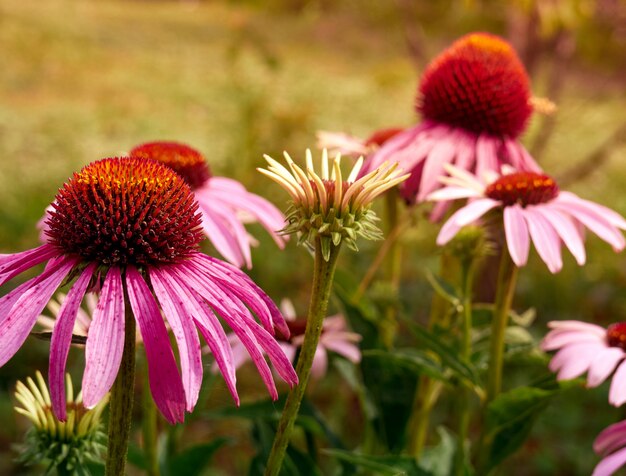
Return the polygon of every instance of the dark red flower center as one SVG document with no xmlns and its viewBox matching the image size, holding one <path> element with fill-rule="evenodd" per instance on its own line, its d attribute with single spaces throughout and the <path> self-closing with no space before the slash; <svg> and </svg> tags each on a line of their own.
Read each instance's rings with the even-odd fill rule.
<svg viewBox="0 0 626 476">
<path fill-rule="evenodd" d="M 210 170 L 203 155 L 198 151 L 184 144 L 173 142 L 150 142 L 138 146 L 132 149 L 130 153 L 130 157 L 139 157 L 147 159 L 152 159 L 162 163 L 169 167 L 182 177 L 185 181 L 193 190 L 203 185 L 211 176 Z"/>
<path fill-rule="evenodd" d="M 483 33 L 473 33 L 461 38 L 431 62 L 424 74 L 419 87 L 418 109 L 425 118 L 463 128 L 472 132 L 517 137 L 525 128 L 532 111 L 530 103 L 529 80 L 525 69 L 514 50 L 506 41 L 494 35 Z"/>
<path fill-rule="evenodd" d="M 366 139 L 365 144 L 369 146 L 370 145 L 375 145 L 379 147 L 386 143 L 386 142 L 405 130 L 406 129 L 397 127 L 393 128 L 378 129 L 374 132 Z"/>
<path fill-rule="evenodd" d="M 532 205 L 549 202 L 558 195 L 559 189 L 555 181 L 547 175 L 529 172 L 519 172 L 503 176 L 488 186 L 485 191 L 485 195 L 489 198 L 502 202 L 504 206 L 510 206 L 518 204 L 524 207 L 528 205 Z"/>
<path fill-rule="evenodd" d="M 626 351 L 626 322 L 621 322 L 610 325 L 607 329 L 607 342 L 609 346 L 614 347 L 618 347 L 625 351 Z"/>
<path fill-rule="evenodd" d="M 50 241 L 65 253 L 78 255 L 89 261 L 94 261 L 107 265 L 174 263 L 186 258 L 196 249 L 202 237 L 200 226 L 201 218 L 197 211 L 197 205 L 188 185 L 169 168 L 151 160 L 134 157 L 105 159 L 89 164 L 71 178 L 58 192 L 47 222 Z"/>
</svg>

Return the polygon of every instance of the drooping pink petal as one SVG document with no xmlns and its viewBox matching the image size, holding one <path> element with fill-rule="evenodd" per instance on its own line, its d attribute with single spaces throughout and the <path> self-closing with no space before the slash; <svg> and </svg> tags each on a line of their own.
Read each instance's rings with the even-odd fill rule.
<svg viewBox="0 0 626 476">
<path fill-rule="evenodd" d="M 525 266 L 528 258 L 530 242 L 529 232 L 524 215 L 520 206 L 516 204 L 512 206 L 504 208 L 504 226 L 507 245 L 511 258 L 518 267 Z"/>
<path fill-rule="evenodd" d="M 610 476 L 614 474 L 619 469 L 626 464 L 626 448 L 624 448 L 602 459 L 598 465 L 594 469 L 592 476 Z"/>
<path fill-rule="evenodd" d="M 626 220 L 620 214 L 609 208 L 591 201 L 583 199 L 570 192 L 564 191 L 559 193 L 559 200 L 561 201 L 574 203 L 595 213 L 600 216 L 601 216 L 614 226 L 623 230 L 626 229 Z"/>
<path fill-rule="evenodd" d="M 326 373 L 328 365 L 328 356 L 326 351 L 323 347 L 319 346 L 316 348 L 311 367 L 311 377 L 317 380 L 321 379 Z"/>
<path fill-rule="evenodd" d="M 622 349 L 614 347 L 608 347 L 608 348 L 600 350 L 592 362 L 588 372 L 587 387 L 595 387 L 604 382 L 615 369 L 619 362 L 624 359 L 626 355 Z"/>
<path fill-rule="evenodd" d="M 626 420 L 610 425 L 601 432 L 594 441 L 593 448 L 596 453 L 600 455 L 606 455 L 626 445 Z"/>
<path fill-rule="evenodd" d="M 488 134 L 484 133 L 479 135 L 476 144 L 476 176 L 482 177 L 485 172 L 490 171 L 500 171 L 499 163 L 497 151 L 500 139 Z"/>
<path fill-rule="evenodd" d="M 583 342 L 594 342 L 603 343 L 605 338 L 604 337 L 599 337 L 595 334 L 583 331 L 575 330 L 572 331 L 556 329 L 549 332 L 543 339 L 541 343 L 541 349 L 545 351 L 555 350 L 568 345 Z"/>
<path fill-rule="evenodd" d="M 430 152 L 426 158 L 417 197 L 418 202 L 423 201 L 428 194 L 440 186 L 439 178 L 444 172 L 444 165 L 453 161 L 456 153 L 456 148 L 452 139 L 440 141 Z"/>
<path fill-rule="evenodd" d="M 379 167 L 385 162 L 400 162 L 396 155 L 410 144 L 414 142 L 416 137 L 423 131 L 430 126 L 423 123 L 416 126 L 409 128 L 390 139 L 365 162 L 363 168 L 360 173 L 360 176 L 363 176 Z"/>
<path fill-rule="evenodd" d="M 456 158 L 454 165 L 460 169 L 468 171 L 471 170 L 475 162 L 476 156 L 476 140 L 475 136 L 469 136 L 466 134 L 459 134 L 459 142 L 457 145 L 457 151 Z"/>
<path fill-rule="evenodd" d="M 622 362 L 618 367 L 613 376 L 609 392 L 609 403 L 617 407 L 621 406 L 622 404 L 626 402 L 626 362 Z"/>
<path fill-rule="evenodd" d="M 562 266 L 561 249 L 561 242 L 558 235 L 550 223 L 540 214 L 536 212 L 535 207 L 530 206 L 522 210 L 526 220 L 532 241 L 538 253 L 547 266 L 551 273 L 556 273 L 561 270 Z"/>
<path fill-rule="evenodd" d="M 598 351 L 606 347 L 598 342 L 582 342 L 565 347 L 557 352 L 550 362 L 549 367 L 552 372 L 559 372 L 558 379 L 561 380 L 574 378 L 583 373 L 589 368 Z"/>
<path fill-rule="evenodd" d="M 128 266 L 126 270 L 126 281 L 128 298 L 141 334 L 147 358 L 150 389 L 156 405 L 167 420 L 173 424 L 184 421 L 184 414 L 186 403 L 185 392 L 170 343 L 168 333 L 157 305 L 150 290 L 139 272 L 133 266 Z"/>
<path fill-rule="evenodd" d="M 0 286 L 19 274 L 35 266 L 59 255 L 59 251 L 51 245 L 45 244 L 36 248 L 18 253 L 0 256 Z"/>
<path fill-rule="evenodd" d="M 195 314 L 205 312 L 203 309 L 199 309 L 193 298 L 189 299 L 184 292 L 165 269 L 152 268 L 149 272 L 155 293 L 163 311 L 174 332 L 178 345 L 181 364 L 183 383 L 186 393 L 188 411 L 192 411 L 197 401 L 202 380 L 202 366 L 199 341 L 194 322 Z M 214 325 L 213 321 L 208 317 L 210 321 L 207 325 L 208 330 L 203 334 L 230 391 L 234 399 L 238 402 L 235 371 L 231 348 L 222 329 Z"/>
<path fill-rule="evenodd" d="M 426 198 L 427 200 L 432 201 L 453 200 L 473 197 L 477 197 L 481 195 L 478 191 L 463 187 L 455 186 L 448 186 L 435 191 L 429 194 Z"/>
<path fill-rule="evenodd" d="M 483 199 L 478 199 L 466 205 L 453 214 L 443 226 L 437 238 L 437 245 L 443 245 L 450 241 L 458 232 L 462 227 L 471 223 L 482 216 L 490 210 L 500 205 L 500 202 L 485 198 Z"/>
<path fill-rule="evenodd" d="M 0 328 L 0 367 L 4 365 L 17 351 L 25 341 L 36 322 L 37 318 L 62 282 L 76 263 L 76 258 L 65 258 L 38 276 L 27 282 L 27 286 L 21 287 L 22 294 L 13 294 L 4 302 L 13 304 L 6 315 L 2 316 Z"/>
<path fill-rule="evenodd" d="M 49 376 L 49 386 L 53 412 L 60 421 L 66 421 L 65 371 L 74 325 L 79 308 L 96 266 L 95 262 L 86 267 L 71 288 L 62 303 L 55 322 L 50 345 Z"/>
<path fill-rule="evenodd" d="M 111 388 L 117 375 L 121 361 L 124 346 L 125 312 L 124 296 L 120 269 L 112 266 L 108 271 L 102 287 L 100 298 L 93 315 L 85 350 L 85 368 L 82 385 L 83 401 L 86 408 L 93 408 Z"/>
<path fill-rule="evenodd" d="M 516 169 L 522 171 L 528 171 L 538 173 L 542 172 L 541 168 L 523 146 L 515 140 L 509 139 L 504 139 L 505 147 L 509 155 L 511 165 Z"/>
<path fill-rule="evenodd" d="M 606 329 L 600 326 L 586 322 L 574 320 L 562 320 L 558 321 L 550 321 L 547 325 L 549 328 L 554 329 L 569 330 L 573 331 L 578 330 L 587 332 L 592 333 L 603 339 L 606 334 Z"/>
<path fill-rule="evenodd" d="M 325 348 L 336 353 L 341 355 L 355 364 L 361 361 L 361 353 L 357 345 L 352 342 L 344 335 L 338 335 L 331 338 L 323 336 L 322 343 Z M 352 334 L 350 333 L 340 333 L 343 334 Z M 356 336 L 360 338 L 357 334 Z"/>
<path fill-rule="evenodd" d="M 576 260 L 579 265 L 583 265 L 586 260 L 586 254 L 582 237 L 579 231 L 572 221 L 570 217 L 555 209 L 552 209 L 549 205 L 536 207 L 533 209 L 539 214 L 543 215 L 546 220 L 552 224 L 554 229 L 568 248 Z"/>
</svg>

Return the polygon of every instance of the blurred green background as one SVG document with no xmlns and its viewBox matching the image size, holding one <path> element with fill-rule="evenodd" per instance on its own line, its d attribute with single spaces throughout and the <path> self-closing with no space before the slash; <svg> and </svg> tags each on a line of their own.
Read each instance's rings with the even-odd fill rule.
<svg viewBox="0 0 626 476">
<path fill-rule="evenodd" d="M 183 141 L 204 152 L 214 173 L 237 178 L 250 188 L 283 208 L 287 195 L 256 172 L 264 152 L 274 156 L 287 149 L 294 157 L 315 146 L 316 129 L 343 131 L 363 136 L 380 127 L 409 125 L 415 122 L 414 99 L 418 76 L 429 60 L 457 37 L 473 30 L 492 31 L 511 40 L 530 70 L 535 95 L 552 99 L 559 107 L 552 117 L 535 117 L 523 141 L 546 170 L 583 197 L 595 200 L 626 214 L 626 54 L 626 6 L 621 0 L 540 2 L 368 0 L 170 1 L 3 0 L 0 9 L 0 253 L 11 253 L 37 245 L 36 223 L 60 186 L 73 171 L 94 160 L 122 154 L 140 142 L 158 139 Z M 541 337 L 547 320 L 568 318 L 607 323 L 626 320 L 626 267 L 624 258 L 590 235 L 587 266 L 580 268 L 567 256 L 564 271 L 552 277 L 534 253 L 529 266 L 522 271 L 515 306 L 520 309 L 536 307 L 539 318 L 534 330 Z M 539 421 L 522 453 L 509 463 L 508 475 L 587 475 L 597 460 L 590 445 L 598 432 L 625 412 L 608 407 L 605 386 L 592 392 L 576 391 L 552 407 Z M 253 229 L 262 244 L 253 252 L 254 268 L 250 273 L 276 301 L 290 296 L 301 314 L 306 308 L 311 265 L 309 255 L 293 243 L 280 253 L 260 228 Z M 0 474 L 32 474 L 15 464 L 11 444 L 20 440 L 27 423 L 11 411 L 15 380 L 47 368 L 47 344 L 31 340 L 0 372 Z M 420 322 L 427 317 L 431 291 L 424 278 L 424 268 L 437 269 L 436 227 L 426 223 L 405 239 L 409 251 L 402 286 L 403 309 Z M 233 438 L 234 444 L 216 454 L 215 474 L 244 474 L 251 448 L 246 442 L 248 423 L 235 419 L 211 421 L 198 417 L 184 429 L 188 443 L 222 434 Z M 336 371 L 310 391 L 348 442 L 357 445 L 359 416 L 344 409 L 353 394 Z M 379 244 L 365 242 L 361 253 L 344 252 L 340 266 L 359 276 L 367 269 Z M 238 381 L 244 402 L 264 395 L 258 377 L 244 369 Z M 210 409 L 231 404 L 220 380 L 202 406 Z M 78 378 L 83 365 L 80 351 L 71 354 L 71 369 Z M 345 397 L 338 402 L 337 387 Z"/>
</svg>

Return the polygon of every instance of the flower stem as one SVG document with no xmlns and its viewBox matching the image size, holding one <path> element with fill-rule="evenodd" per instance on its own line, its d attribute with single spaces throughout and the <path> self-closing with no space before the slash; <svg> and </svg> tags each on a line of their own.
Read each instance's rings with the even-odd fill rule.
<svg viewBox="0 0 626 476">
<path fill-rule="evenodd" d="M 502 253 L 498 279 L 491 330 L 490 353 L 487 388 L 487 403 L 493 400 L 501 391 L 502 381 L 503 360 L 505 343 L 505 333 L 514 292 L 517 280 L 518 268 L 512 261 L 507 250 L 503 248 Z"/>
<path fill-rule="evenodd" d="M 149 476 L 159 476 L 159 471 L 157 445 L 157 438 L 158 434 L 157 423 L 158 415 L 156 407 L 150 391 L 147 362 L 144 368 L 144 381 L 142 399 L 143 406 L 142 425 L 144 451 L 146 462 L 146 474 Z"/>
<path fill-rule="evenodd" d="M 391 291 L 393 294 L 394 301 L 387 305 L 381 325 L 381 339 L 385 347 L 389 349 L 393 347 L 398 326 L 396 317 L 398 310 L 399 291 L 402 268 L 402 245 L 398 239 L 394 239 L 391 243 L 389 253 L 388 268 L 387 273 Z M 385 195 L 387 211 L 387 217 L 389 228 L 388 234 L 392 235 L 394 230 L 399 226 L 399 212 L 397 191 L 391 190 Z"/>
<path fill-rule="evenodd" d="M 314 274 L 312 290 L 304 339 L 296 366 L 299 382 L 289 393 L 278 426 L 274 441 L 266 467 L 265 476 L 275 476 L 279 474 L 301 402 L 303 398 L 309 378 L 313 360 L 321 334 L 332 286 L 340 246 L 331 245 L 329 260 L 325 261 L 322 254 L 322 248 L 319 236 L 315 242 Z"/>
<path fill-rule="evenodd" d="M 462 264 L 463 301 L 461 353 L 460 358 L 468 364 L 471 364 L 471 355 L 472 351 L 471 344 L 472 316 L 472 295 L 473 279 L 474 261 L 473 260 Z M 464 386 L 462 386 L 460 396 L 458 431 L 458 439 L 455 470 L 458 476 L 463 476 L 465 473 L 465 463 L 467 460 L 466 443 L 470 421 L 470 407 L 472 392 Z"/>
<path fill-rule="evenodd" d="M 125 298 L 125 330 L 123 354 L 119 370 L 111 392 L 109 405 L 108 444 L 105 475 L 110 476 L 123 476 L 125 468 L 132 417 L 133 397 L 134 393 L 136 325 L 129 301 Z"/>
</svg>

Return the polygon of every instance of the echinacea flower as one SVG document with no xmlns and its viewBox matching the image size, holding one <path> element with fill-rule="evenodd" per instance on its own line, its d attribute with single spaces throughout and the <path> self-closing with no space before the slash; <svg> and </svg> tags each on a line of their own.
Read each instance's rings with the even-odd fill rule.
<svg viewBox="0 0 626 476">
<path fill-rule="evenodd" d="M 621 406 L 626 400 L 626 323 L 616 323 L 611 325 L 606 329 L 597 325 L 580 321 L 567 320 L 549 322 L 548 326 L 551 330 L 544 338 L 540 347 L 545 351 L 558 350 L 549 365 L 551 371 L 557 372 L 557 380 L 567 380 L 579 377 L 587 371 L 587 386 L 591 388 L 599 386 L 615 371 L 611 384 L 609 394 L 609 403 L 615 406 Z"/>
<path fill-rule="evenodd" d="M 257 169 L 280 185 L 291 195 L 292 204 L 287 213 L 288 224 L 282 232 L 300 234 L 299 244 L 305 243 L 312 245 L 316 238 L 320 236 L 323 256 L 328 261 L 331 243 L 337 247 L 344 241 L 349 248 L 356 250 L 356 240 L 359 235 L 367 239 L 379 239 L 383 237 L 374 222 L 378 219 L 371 208 L 371 202 L 379 195 L 405 180 L 409 175 L 402 175 L 396 164 L 386 164 L 357 179 L 363 161 L 362 157 L 357 161 L 345 180 L 340 167 L 341 155 L 337 154 L 334 160 L 330 164 L 327 151 L 323 150 L 321 164 L 321 174 L 315 171 L 311 150 L 306 150 L 306 173 L 285 151 L 284 156 L 289 169 L 267 155 L 264 156 L 270 166 L 266 169 Z"/>
<path fill-rule="evenodd" d="M 626 464 L 626 420 L 611 425 L 602 431 L 597 437 L 593 445 L 594 451 L 603 458 L 595 467 L 592 476 L 610 476 Z"/>
<path fill-rule="evenodd" d="M 508 164 L 519 170 L 539 172 L 540 168 L 517 139 L 526 127 L 532 112 L 529 80 L 525 69 L 511 45 L 498 36 L 486 33 L 473 33 L 460 38 L 431 62 L 420 81 L 417 108 L 424 121 L 395 136 L 381 147 L 365 164 L 362 173 L 366 173 L 378 167 L 384 162 L 398 162 L 403 169 L 411 172 L 411 176 L 400 188 L 401 195 L 410 203 L 424 201 L 427 195 L 440 187 L 438 179 L 444 170 L 444 164 L 453 164 L 462 169 L 476 172 L 479 176 L 485 170 L 498 170 L 502 164 Z M 438 220 L 450 204 L 442 201 L 433 211 L 432 219 Z"/>
<path fill-rule="evenodd" d="M 228 261 L 239 267 L 252 268 L 251 253 L 251 245 L 257 242 L 246 231 L 244 224 L 258 221 L 269 233 L 280 249 L 284 247 L 286 238 L 275 232 L 284 226 L 284 216 L 273 204 L 258 195 L 248 192 L 242 184 L 233 179 L 213 176 L 204 157 L 199 151 L 184 144 L 173 142 L 151 142 L 136 146 L 130 152 L 130 156 L 156 160 L 171 168 L 184 179 L 191 189 L 199 205 L 202 218 L 202 229 L 218 252 Z"/>
<path fill-rule="evenodd" d="M 348 331 L 344 317 L 339 314 L 324 318 L 321 336 L 313 360 L 311 374 L 313 378 L 319 379 L 325 375 L 328 364 L 328 352 L 335 352 L 355 364 L 360 363 L 361 355 L 358 345 L 362 338 L 359 334 Z M 289 337 L 277 336 L 278 341 L 286 356 L 293 362 L 298 349 L 303 343 L 306 324 L 306 318 L 297 318 L 292 302 L 286 299 L 281 302 L 281 309 L 291 333 Z M 249 360 L 249 356 L 238 337 L 231 334 L 230 339 L 235 360 L 235 366 L 238 367 Z"/>
<path fill-rule="evenodd" d="M 317 131 L 317 147 L 322 150 L 327 149 L 330 154 L 338 154 L 355 158 L 362 156 L 368 156 L 377 150 L 389 140 L 405 130 L 402 128 L 393 127 L 376 130 L 367 139 L 363 139 L 341 132 Z"/>
<path fill-rule="evenodd" d="M 203 373 L 198 329 L 207 342 L 234 398 L 238 403 L 231 349 L 218 317 L 222 318 L 244 342 L 272 396 L 278 397 L 270 370 L 263 356 L 265 351 L 283 379 L 293 385 L 298 380 L 291 365 L 272 336 L 275 329 L 289 333 L 284 319 L 269 297 L 237 267 L 200 253 L 197 248 L 202 237 L 198 207 L 188 185 L 171 169 L 152 160 L 137 158 L 110 158 L 91 163 L 70 178 L 59 191 L 47 220 L 47 243 L 32 250 L 0 256 L 0 285 L 41 263 L 47 263 L 44 271 L 0 299 L 0 366 L 4 365 L 20 348 L 55 291 L 64 284 L 71 284 L 57 317 L 51 340 L 49 378 L 52 407 L 58 419 L 66 420 L 64 373 L 75 320 L 86 291 L 94 288 L 93 280 L 103 280 L 86 341 L 82 391 L 85 406 L 92 409 L 111 388 L 120 367 L 125 336 L 125 314 L 131 311 L 137 322 L 147 356 L 150 386 L 156 404 L 169 422 L 182 422 L 185 410 L 192 411 L 197 400 Z M 179 372 L 161 311 L 171 328 L 179 350 L 180 368 Z M 258 315 L 261 325 L 254 318 L 251 311 Z"/>
<path fill-rule="evenodd" d="M 41 463 L 46 464 L 51 468 L 57 468 L 60 474 L 89 474 L 85 472 L 87 463 L 100 461 L 100 456 L 105 448 L 106 436 L 102 430 L 101 417 L 108 400 L 107 394 L 91 409 L 83 408 L 81 392 L 74 399 L 73 386 L 69 374 L 65 375 L 68 390 L 67 399 L 67 421 L 58 421 L 53 412 L 50 395 L 41 373 L 36 371 L 36 382 L 28 376 L 25 384 L 20 381 L 17 382 L 15 397 L 20 405 L 15 407 L 16 412 L 28 418 L 35 426 L 27 431 L 25 444 L 20 445 L 20 460 L 30 465 Z"/>
<path fill-rule="evenodd" d="M 587 228 L 613 247 L 616 252 L 624 249 L 626 242 L 620 230 L 626 229 L 626 221 L 617 213 L 601 205 L 580 198 L 571 192 L 561 191 L 553 178 L 541 173 L 511 171 L 505 167 L 502 174 L 485 172 L 483 180 L 459 168 L 447 164 L 445 169 L 451 177 L 440 178 L 446 187 L 430 194 L 428 200 L 441 201 L 468 198 L 473 199 L 453 214 L 442 227 L 437 239 L 439 246 L 447 243 L 462 227 L 475 221 L 491 210 L 502 210 L 506 241 L 510 256 L 517 266 L 524 266 L 527 261 L 531 239 L 540 256 L 553 274 L 562 268 L 561 246 L 564 242 L 580 266 L 586 262 L 583 229 Z"/>
</svg>

